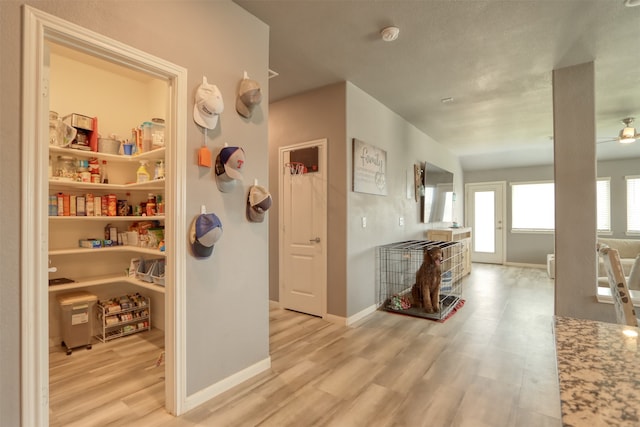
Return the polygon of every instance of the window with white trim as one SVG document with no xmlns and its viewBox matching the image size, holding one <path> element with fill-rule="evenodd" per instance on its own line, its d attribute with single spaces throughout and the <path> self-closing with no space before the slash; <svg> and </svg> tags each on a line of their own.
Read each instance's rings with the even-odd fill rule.
<svg viewBox="0 0 640 427">
<path fill-rule="evenodd" d="M 611 232 L 610 199 L 610 178 L 598 178 L 596 183 L 597 187 L 597 232 Z"/>
<path fill-rule="evenodd" d="M 554 191 L 554 181 L 546 182 L 518 183 L 512 183 L 512 229 L 524 231 L 554 231 L 555 206 Z M 596 182 L 597 198 L 597 232 L 611 232 L 610 199 L 610 178 L 598 178 Z M 640 176 L 637 181 L 636 199 L 639 203 L 636 207 L 637 232 L 640 234 Z"/>
<path fill-rule="evenodd" d="M 627 233 L 640 233 L 640 176 L 625 176 L 627 187 Z"/>
<path fill-rule="evenodd" d="M 554 191 L 554 181 L 547 182 L 523 183 L 511 183 L 512 197 L 512 230 L 535 231 L 554 231 L 554 225 L 555 206 Z"/>
</svg>

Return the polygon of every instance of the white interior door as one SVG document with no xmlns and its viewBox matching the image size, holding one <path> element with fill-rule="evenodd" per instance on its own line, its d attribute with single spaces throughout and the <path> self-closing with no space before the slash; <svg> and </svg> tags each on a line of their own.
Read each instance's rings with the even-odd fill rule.
<svg viewBox="0 0 640 427">
<path fill-rule="evenodd" d="M 504 235 L 505 203 L 506 182 L 501 182 L 489 183 L 467 184 L 465 186 L 467 212 L 465 216 L 468 220 L 468 225 L 472 227 L 473 231 L 471 258 L 473 262 L 504 264 L 505 233 Z"/>
<path fill-rule="evenodd" d="M 284 308 L 323 317 L 326 313 L 326 222 L 327 202 L 326 139 L 280 148 L 280 207 L 279 228 L 280 232 L 279 293 L 280 305 Z M 318 162 L 316 170 L 307 164 L 306 173 L 292 174 L 291 168 L 287 166 L 292 160 L 292 153 L 299 153 L 303 150 L 317 146 Z"/>
</svg>

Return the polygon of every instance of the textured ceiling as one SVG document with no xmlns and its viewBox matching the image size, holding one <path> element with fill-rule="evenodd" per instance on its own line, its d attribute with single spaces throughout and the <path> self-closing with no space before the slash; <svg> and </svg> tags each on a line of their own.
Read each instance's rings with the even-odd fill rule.
<svg viewBox="0 0 640 427">
<path fill-rule="evenodd" d="M 332 83 L 347 80 L 374 97 L 459 156 L 465 170 L 551 164 L 553 123 L 551 78 L 553 69 L 594 61 L 596 73 L 596 121 L 599 140 L 616 136 L 622 127 L 621 119 L 630 116 L 638 117 L 636 124 L 640 129 L 640 7 L 625 7 L 622 0 L 512 0 L 508 1 L 454 0 L 431 1 L 381 0 L 340 1 L 336 0 L 234 0 L 242 7 L 270 26 L 270 67 L 280 75 L 270 80 L 270 102 Z M 639 142 L 625 146 L 612 142 L 598 144 L 599 159 L 640 157 Z M 399 39 L 390 43 L 381 40 L 379 30 L 388 24 L 400 27 Z M 441 98 L 452 97 L 454 102 L 442 103 Z"/>
</svg>

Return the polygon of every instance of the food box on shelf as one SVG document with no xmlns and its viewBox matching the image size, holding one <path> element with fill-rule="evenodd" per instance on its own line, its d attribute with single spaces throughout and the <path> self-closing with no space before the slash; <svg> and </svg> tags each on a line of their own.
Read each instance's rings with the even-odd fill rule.
<svg viewBox="0 0 640 427">
<path fill-rule="evenodd" d="M 98 239 L 82 239 L 80 240 L 79 241 L 79 246 L 82 248 L 89 248 L 93 249 L 94 248 L 98 248 L 102 247 L 102 241 Z"/>
</svg>

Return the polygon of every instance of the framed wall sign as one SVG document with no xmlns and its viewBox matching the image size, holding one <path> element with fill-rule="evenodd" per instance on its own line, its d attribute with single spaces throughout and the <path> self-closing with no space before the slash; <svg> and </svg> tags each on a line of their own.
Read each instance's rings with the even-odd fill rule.
<svg viewBox="0 0 640 427">
<path fill-rule="evenodd" d="M 352 167 L 353 177 L 352 182 L 354 192 L 358 192 L 379 195 L 387 195 L 386 170 L 387 162 L 386 151 L 374 146 L 354 138 L 353 141 L 353 163 Z"/>
</svg>

